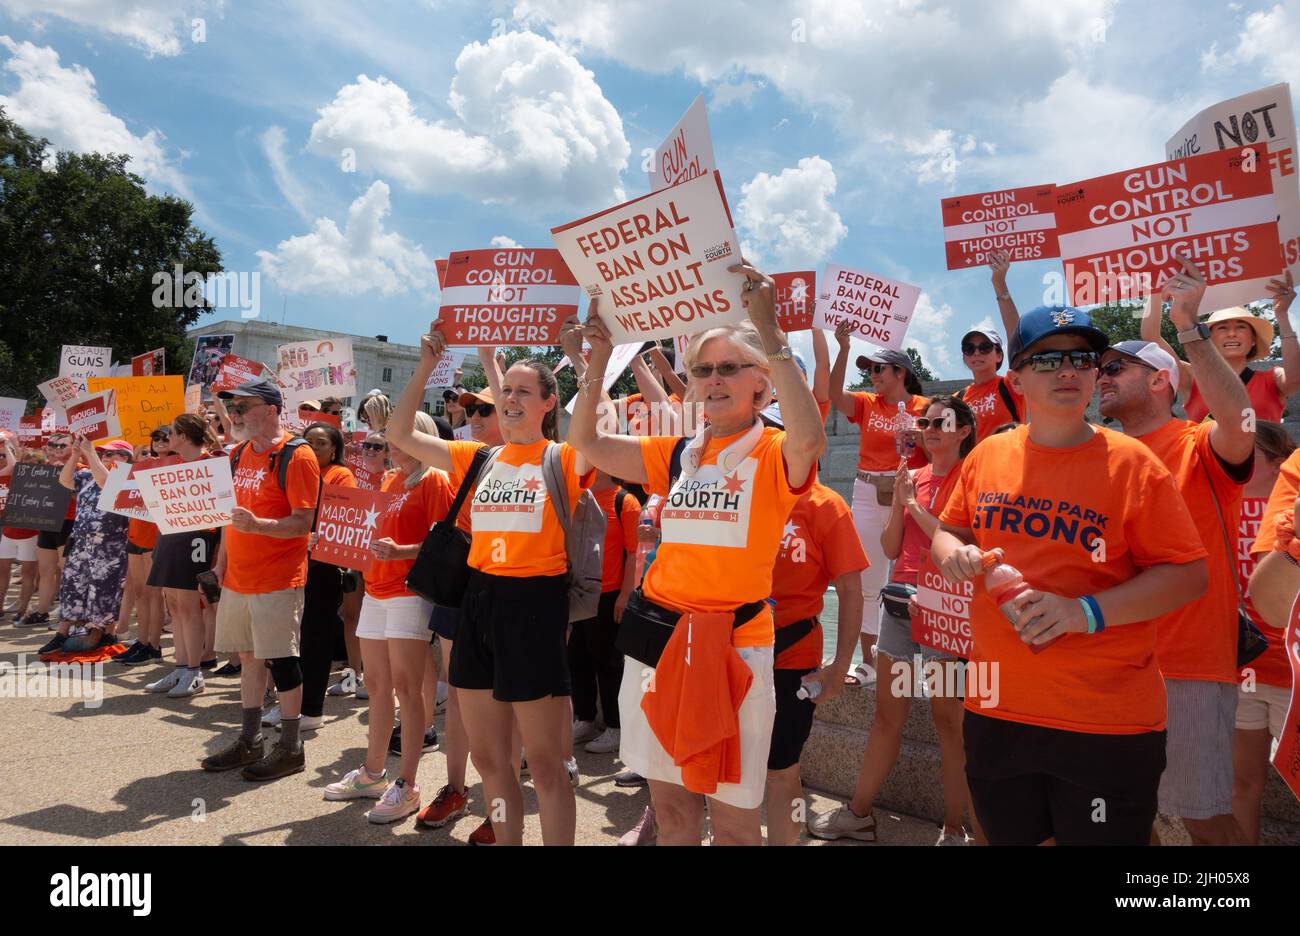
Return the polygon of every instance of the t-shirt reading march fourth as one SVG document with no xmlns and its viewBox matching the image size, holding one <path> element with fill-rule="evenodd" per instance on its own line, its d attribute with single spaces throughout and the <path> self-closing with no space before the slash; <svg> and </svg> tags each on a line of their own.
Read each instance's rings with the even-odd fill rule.
<svg viewBox="0 0 1300 936">
<path fill-rule="evenodd" d="M 797 499 L 815 479 L 815 465 L 807 478 L 794 482 L 788 477 L 781 447 L 786 433 L 757 423 L 745 432 L 720 438 L 697 436 L 682 454 L 683 473 L 670 493 L 668 472 L 677 437 L 642 437 L 640 441 L 649 492 L 669 495 L 660 514 L 661 546 L 642 583 L 647 599 L 674 609 L 712 613 L 729 611 L 743 604 L 766 599 L 771 593 L 773 568 L 788 517 Z M 765 611 L 733 632 L 734 647 L 768 646 L 773 642 L 773 618 Z M 700 465 L 693 473 L 688 469 L 697 451 Z"/>
<path fill-rule="evenodd" d="M 859 470 L 871 472 L 891 472 L 897 469 L 900 458 L 896 448 L 896 432 L 899 427 L 897 405 L 889 405 L 881 395 L 870 392 L 856 392 L 852 394 L 854 402 L 854 413 L 850 421 L 860 426 Z M 923 416 L 929 406 L 929 399 L 914 395 L 905 410 L 913 417 Z M 928 461 L 921 447 L 918 443 L 908 463 L 910 468 L 920 468 Z"/>
<path fill-rule="evenodd" d="M 1008 563 L 1021 571 L 1030 587 L 1071 598 L 1099 593 L 1130 579 L 1152 565 L 1190 563 L 1207 556 L 1195 526 L 1170 473 L 1144 443 L 1100 427 L 1082 445 L 1047 449 L 1028 440 L 1028 426 L 980 442 L 962 464 L 961 475 L 939 519 L 947 526 L 972 529 L 975 543 L 985 551 L 1001 547 Z M 999 663 L 1000 698 L 996 707 L 980 708 L 980 700 L 967 698 L 966 708 L 983 715 L 1062 730 L 1106 734 L 1132 734 L 1163 729 L 1166 718 L 1166 697 L 1155 654 L 1156 626 L 1153 620 L 1108 628 L 1101 634 L 1068 634 L 1040 654 L 1033 654 L 985 590 L 982 578 L 976 577 L 971 608 L 972 663 Z"/>
<path fill-rule="evenodd" d="M 1023 396 L 1014 391 L 1005 377 L 999 376 L 991 380 L 967 386 L 958 395 L 972 410 L 976 418 L 976 436 L 978 442 L 990 435 L 996 428 L 1009 422 L 1026 422 L 1026 402 Z M 1015 414 L 1007 407 L 1006 396 L 1010 397 L 1016 408 Z"/>
<path fill-rule="evenodd" d="M 266 451 L 257 452 L 251 443 L 244 445 L 233 479 L 236 503 L 261 519 L 283 519 L 297 509 L 315 508 L 320 485 L 320 467 L 309 445 L 300 445 L 294 449 L 286 474 L 285 490 L 281 490 L 271 455 L 284 449 L 287 438 Z M 224 537 L 227 565 L 223 586 L 241 594 L 259 594 L 299 587 L 305 584 L 308 535 L 286 539 L 238 531 L 232 526 L 225 529 Z"/>
<path fill-rule="evenodd" d="M 422 543 L 431 526 L 447 514 L 453 495 L 445 472 L 431 469 L 412 489 L 406 486 L 407 476 L 399 471 L 388 472 L 380 490 L 394 495 L 382 520 L 375 540 L 388 537 L 401 546 Z M 406 577 L 414 563 L 413 559 L 376 561 L 371 571 L 366 574 L 366 593 L 378 600 L 412 594 L 405 586 Z"/>
<path fill-rule="evenodd" d="M 471 568 L 495 575 L 511 577 L 553 576 L 567 572 L 567 560 L 563 529 L 554 510 L 546 510 L 548 495 L 542 471 L 543 454 L 549 442 L 544 439 L 528 445 L 507 444 L 488 473 L 476 487 L 470 507 L 473 536 L 468 563 Z M 595 471 L 577 477 L 575 470 L 577 452 L 566 443 L 558 443 L 561 447 L 561 461 L 568 489 L 570 510 L 575 506 L 582 490 L 590 486 Z M 483 446 L 476 442 L 454 441 L 448 443 L 453 464 L 452 484 L 458 486 L 470 466 L 474 453 Z"/>
</svg>

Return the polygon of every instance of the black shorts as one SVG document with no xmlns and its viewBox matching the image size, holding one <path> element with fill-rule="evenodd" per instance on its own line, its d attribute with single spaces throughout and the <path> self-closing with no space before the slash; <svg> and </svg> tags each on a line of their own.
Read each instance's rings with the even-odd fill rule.
<svg viewBox="0 0 1300 936">
<path fill-rule="evenodd" d="M 66 546 L 71 534 L 75 520 L 65 519 L 61 530 L 56 532 L 44 531 L 37 532 L 37 548 L 56 550 Z"/>
<path fill-rule="evenodd" d="M 127 555 L 146 555 L 152 552 L 152 548 L 147 548 L 138 546 L 128 541 L 127 546 Z"/>
<path fill-rule="evenodd" d="M 523 578 L 496 576 L 472 570 L 460 611 L 448 672 L 449 685 L 465 690 L 491 690 L 494 699 L 504 702 L 530 702 L 550 696 L 570 696 L 570 683 L 566 650 L 568 619 L 567 579 L 565 575 Z"/>
<path fill-rule="evenodd" d="M 815 669 L 778 669 L 773 670 L 773 680 L 776 699 L 776 711 L 767 766 L 768 770 L 784 770 L 799 763 L 802 750 L 810 734 L 815 715 L 816 705 L 811 699 L 801 699 L 796 696 L 803 677 L 816 671 Z"/>
<path fill-rule="evenodd" d="M 148 586 L 186 590 L 197 590 L 196 575 L 211 570 L 215 562 L 220 535 L 216 530 L 197 530 L 190 532 L 160 535 L 154 547 L 154 556 L 147 582 Z"/>
<path fill-rule="evenodd" d="M 1051 837 L 1060 845 L 1148 845 L 1156 813 L 1159 782 L 1165 766 L 1165 731 L 1123 735 L 1082 733 L 1036 726 L 966 712 L 963 725 L 967 776 L 975 812 L 991 845 L 1036 845 Z"/>
<path fill-rule="evenodd" d="M 459 615 L 459 609 L 445 607 L 434 604 L 429 624 L 430 630 L 437 636 L 454 642 L 456 634 Z"/>
</svg>

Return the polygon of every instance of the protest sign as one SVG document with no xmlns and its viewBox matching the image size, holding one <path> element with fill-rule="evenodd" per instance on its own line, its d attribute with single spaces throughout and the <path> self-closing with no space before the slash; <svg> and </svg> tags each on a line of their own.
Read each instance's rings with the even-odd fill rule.
<svg viewBox="0 0 1300 936">
<path fill-rule="evenodd" d="M 1190 254 L 1208 284 L 1200 309 L 1204 313 L 1268 297 L 1266 282 L 1281 273 L 1275 202 L 1265 149 L 1258 143 L 1252 147 L 1212 152 L 1117 173 L 1058 187 L 1056 216 L 1059 240 L 1071 305 L 1081 306 L 1142 297 L 1157 291 L 1170 276 L 1182 270 L 1175 254 Z"/>
<path fill-rule="evenodd" d="M 1056 185 L 1039 185 L 944 199 L 941 203 L 947 265 L 952 270 L 987 264 L 991 253 L 1002 251 L 1008 252 L 1011 262 L 1058 257 L 1059 251 L 1055 217 Z"/>
<path fill-rule="evenodd" d="M 335 485 L 323 485 L 316 528 L 318 539 L 311 556 L 316 560 L 369 573 L 377 559 L 370 550 L 372 540 L 377 538 L 383 519 L 394 500 L 394 495 L 373 490 Z"/>
<path fill-rule="evenodd" d="M 0 397 L 0 430 L 6 430 L 17 434 L 19 427 L 19 422 L 26 410 L 26 400 L 14 398 Z"/>
<path fill-rule="evenodd" d="M 473 441 L 472 427 L 467 423 L 453 430 L 453 435 L 456 440 L 463 441 Z"/>
<path fill-rule="evenodd" d="M 200 401 L 210 400 L 212 392 L 211 388 L 219 374 L 223 358 L 232 352 L 235 335 L 203 335 L 196 338 L 195 348 L 186 384 L 200 386 Z"/>
<path fill-rule="evenodd" d="M 822 273 L 818 287 L 813 323 L 815 327 L 834 331 L 841 321 L 851 322 L 854 336 L 888 349 L 900 350 L 915 306 L 921 294 L 919 287 L 831 264 Z"/>
<path fill-rule="evenodd" d="M 88 440 L 94 442 L 118 437 L 122 432 L 116 409 L 116 400 L 115 391 L 108 389 L 92 393 L 66 407 L 69 431 L 76 435 L 82 435 Z"/>
<path fill-rule="evenodd" d="M 9 490 L 0 526 L 49 532 L 58 532 L 62 530 L 72 491 L 58 483 L 62 466 L 50 464 L 20 463 L 14 467 L 9 483 Z"/>
<path fill-rule="evenodd" d="M 1293 794 L 1300 800 L 1300 692 L 1292 691 L 1281 735 L 1271 761 Z M 1299 595 L 1292 607 L 1285 633 L 1284 645 L 1291 670 L 1292 687 L 1300 686 L 1300 599 Z"/>
<path fill-rule="evenodd" d="M 602 386 L 603 391 L 607 393 L 613 385 L 623 374 L 636 356 L 654 345 L 653 341 L 648 343 L 632 343 L 614 346 L 607 364 Z M 566 410 L 571 416 L 576 405 L 577 393 L 566 403 Z"/>
<path fill-rule="evenodd" d="M 287 404 L 293 405 L 307 399 L 319 399 L 324 396 L 347 397 L 356 395 L 356 372 L 351 338 L 340 338 L 287 343 L 277 346 L 277 376 Z"/>
<path fill-rule="evenodd" d="M 186 532 L 195 529 L 206 529 L 230 525 L 232 511 L 236 505 L 229 458 L 215 457 L 197 461 L 135 471 L 134 476 L 151 518 L 162 534 Z"/>
<path fill-rule="evenodd" d="M 151 516 L 145 505 L 134 472 L 158 466 L 163 462 L 159 459 L 149 459 L 133 464 L 118 464 L 111 467 L 106 481 L 102 488 L 98 502 L 98 509 L 102 512 L 113 513 L 135 519 L 152 522 Z"/>
<path fill-rule="evenodd" d="M 165 348 L 159 348 L 145 354 L 134 356 L 131 363 L 131 376 L 141 376 L 145 377 L 160 376 L 165 374 Z"/>
<path fill-rule="evenodd" d="M 814 271 L 771 273 L 775 285 L 775 301 L 778 323 L 781 330 L 788 333 L 812 329 L 816 292 L 816 275 Z"/>
<path fill-rule="evenodd" d="M 614 207 L 587 218 L 552 229 L 552 236 L 573 273 L 592 298 L 601 298 L 600 314 L 615 344 L 693 333 L 746 318 L 741 299 L 744 274 L 728 272 L 728 268 L 740 262 L 740 251 L 717 172 Z"/>
<path fill-rule="evenodd" d="M 451 387 L 455 385 L 454 375 L 456 370 L 460 368 L 466 353 L 462 351 L 446 351 L 439 360 L 426 383 L 426 389 L 444 387 Z"/>
<path fill-rule="evenodd" d="M 559 345 L 559 329 L 566 319 L 576 314 L 581 292 L 560 251 L 553 248 L 512 248 L 460 251 L 450 254 L 442 281 L 441 302 L 436 326 L 451 344 L 466 346 L 531 345 Z"/>
<path fill-rule="evenodd" d="M 689 180 L 712 174 L 716 167 L 703 94 L 700 94 L 654 153 L 654 160 L 648 172 L 651 191 L 655 192 Z"/>
<path fill-rule="evenodd" d="M 38 449 L 43 446 L 45 439 L 42 429 L 42 419 L 43 409 L 38 409 L 34 415 L 20 417 L 17 431 L 18 441 L 21 446 L 32 449 Z"/>
<path fill-rule="evenodd" d="M 1278 226 L 1282 264 L 1289 268 L 1296 281 L 1300 283 L 1300 180 L 1296 164 L 1296 127 L 1289 86 L 1283 82 L 1208 107 L 1186 123 L 1166 142 L 1166 159 L 1174 160 L 1215 150 L 1233 149 L 1260 143 L 1266 147 L 1279 219 Z"/>
<path fill-rule="evenodd" d="M 243 383 L 263 379 L 269 375 L 269 371 L 262 363 L 232 354 L 227 354 L 222 357 L 216 377 L 211 386 L 211 392 L 217 393 L 234 389 Z"/>
<path fill-rule="evenodd" d="M 40 391 L 52 408 L 60 412 L 64 412 L 69 404 L 73 403 L 88 391 L 85 381 L 75 378 L 59 376 L 38 385 Z"/>
<path fill-rule="evenodd" d="M 308 426 L 314 423 L 324 423 L 342 432 L 342 418 L 338 415 L 328 414 L 323 412 L 304 409 L 300 407 L 298 412 L 298 416 L 304 427 Z"/>
<path fill-rule="evenodd" d="M 970 606 L 974 591 L 971 581 L 956 583 L 950 582 L 941 574 L 927 550 L 923 554 L 918 574 L 917 600 L 918 608 L 911 622 L 913 642 L 964 659 L 969 659 L 971 648 Z"/>
<path fill-rule="evenodd" d="M 152 377 L 93 378 L 88 381 L 90 391 L 113 390 L 116 395 L 116 412 L 120 425 L 119 434 L 134 445 L 148 445 L 152 431 L 162 425 L 170 424 L 176 417 L 185 411 L 185 393 L 180 376 L 156 376 Z"/>
<path fill-rule="evenodd" d="M 0 477 L 0 518 L 2 518 L 7 501 L 9 490 L 9 476 Z M 1 521 L 0 526 L 4 526 Z"/>
<path fill-rule="evenodd" d="M 185 412 L 198 413 L 201 407 L 201 395 L 202 389 L 200 385 L 196 384 L 191 384 L 186 387 L 184 400 Z"/>
<path fill-rule="evenodd" d="M 112 376 L 112 349 L 106 347 L 62 345 L 59 376 L 70 378 L 78 385 L 81 394 L 86 393 L 86 379 L 90 377 L 101 377 Z"/>
<path fill-rule="evenodd" d="M 675 372 L 681 374 L 685 374 L 685 354 L 691 339 L 692 335 L 677 335 L 673 337 L 674 357 L 673 367 Z M 814 291 L 814 308 L 815 306 L 815 289 Z"/>
</svg>

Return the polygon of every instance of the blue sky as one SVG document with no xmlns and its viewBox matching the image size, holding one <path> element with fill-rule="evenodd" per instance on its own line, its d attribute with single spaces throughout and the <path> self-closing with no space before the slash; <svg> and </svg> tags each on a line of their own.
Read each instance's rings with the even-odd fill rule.
<svg viewBox="0 0 1300 936">
<path fill-rule="evenodd" d="M 16 121 L 64 149 L 127 152 L 154 192 L 175 192 L 195 203 L 197 224 L 216 238 L 229 271 L 260 272 L 263 318 L 414 342 L 437 309 L 433 258 L 505 238 L 525 246 L 549 246 L 549 228 L 647 191 L 641 154 L 658 143 L 700 91 L 706 95 L 716 155 L 747 253 L 774 272 L 835 262 L 912 282 L 925 290 L 908 337 L 938 375 L 963 377 L 958 341 L 968 327 L 997 320 L 986 271 L 945 271 L 938 204 L 942 197 L 1005 187 L 1068 182 L 1160 160 L 1165 139 L 1202 106 L 1300 74 L 1300 2 L 1152 4 L 1135 0 L 1004 0 L 988 3 L 675 0 L 350 3 L 193 0 L 0 0 L 0 101 Z M 1038 261 L 1013 268 L 1010 285 L 1022 307 L 1037 305 L 1059 261 Z"/>
</svg>

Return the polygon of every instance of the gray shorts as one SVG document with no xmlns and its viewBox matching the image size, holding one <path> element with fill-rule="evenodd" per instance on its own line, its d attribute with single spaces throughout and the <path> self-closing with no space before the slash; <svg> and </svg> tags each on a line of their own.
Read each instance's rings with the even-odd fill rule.
<svg viewBox="0 0 1300 936">
<path fill-rule="evenodd" d="M 923 661 L 957 659 L 950 654 L 918 644 L 911 638 L 911 622 L 908 618 L 895 616 L 882 607 L 880 622 L 880 631 L 875 647 L 876 652 L 883 653 L 896 660 L 910 661 L 918 654 Z"/>
<path fill-rule="evenodd" d="M 1237 684 L 1196 680 L 1167 679 L 1167 764 L 1159 785 L 1159 812 L 1167 816 L 1194 819 L 1207 819 L 1232 813 L 1233 765 L 1233 739 L 1238 695 Z"/>
</svg>

